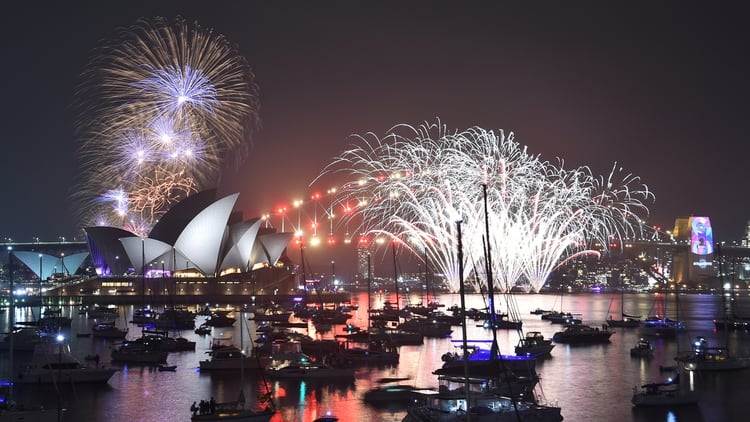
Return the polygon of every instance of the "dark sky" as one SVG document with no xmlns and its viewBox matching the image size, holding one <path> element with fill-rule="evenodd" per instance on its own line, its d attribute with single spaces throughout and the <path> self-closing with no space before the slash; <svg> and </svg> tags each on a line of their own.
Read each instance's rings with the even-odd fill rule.
<svg viewBox="0 0 750 422">
<path fill-rule="evenodd" d="M 641 2 L 511 2 L 433 2 L 415 1 L 373 2 L 201 1 L 39 2 L 11 2 L 3 8 L 1 29 L 3 94 L 1 172 L 3 182 L 0 236 L 24 242 L 35 236 L 50 240 L 80 233 L 68 201 L 78 167 L 71 109 L 76 82 L 97 42 L 141 17 L 182 15 L 222 34 L 237 45 L 252 66 L 260 89 L 262 129 L 256 136 L 254 148 L 242 167 L 225 172 L 220 188 L 223 193 L 241 192 L 239 203 L 246 217 L 262 214 L 278 203 L 309 195 L 308 184 L 332 158 L 351 143 L 349 135 L 371 131 L 382 134 L 394 124 L 442 121 L 455 130 L 478 124 L 486 128 L 512 130 L 519 141 L 546 159 L 564 158 L 567 166 L 590 165 L 597 174 L 607 174 L 614 161 L 641 178 L 656 195 L 648 222 L 670 228 L 678 215 L 709 215 L 717 240 L 732 241 L 742 237 L 749 213 L 747 128 L 750 92 L 750 27 L 747 12 L 741 3 Z"/>
</svg>

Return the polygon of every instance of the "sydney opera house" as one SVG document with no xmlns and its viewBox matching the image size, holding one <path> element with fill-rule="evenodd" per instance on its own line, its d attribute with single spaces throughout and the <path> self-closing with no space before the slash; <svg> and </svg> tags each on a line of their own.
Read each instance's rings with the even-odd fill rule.
<svg viewBox="0 0 750 422">
<path fill-rule="evenodd" d="M 259 218 L 243 220 L 240 213 L 233 211 L 239 194 L 233 194 L 217 199 L 215 190 L 208 190 L 193 195 L 176 204 L 164 214 L 145 238 L 117 227 L 93 226 L 84 229 L 94 271 L 97 276 L 76 284 L 67 286 L 60 293 L 64 296 L 131 296 L 138 295 L 161 296 L 197 296 L 207 300 L 237 296 L 294 294 L 296 287 L 293 272 L 284 254 L 287 246 L 293 237 L 293 233 L 278 233 L 274 230 L 262 227 L 263 220 Z M 47 257 L 33 252 L 23 253 L 19 251 L 15 255 L 31 269 L 38 268 L 41 278 L 64 267 L 66 273 L 73 273 L 88 255 L 57 257 Z"/>
</svg>

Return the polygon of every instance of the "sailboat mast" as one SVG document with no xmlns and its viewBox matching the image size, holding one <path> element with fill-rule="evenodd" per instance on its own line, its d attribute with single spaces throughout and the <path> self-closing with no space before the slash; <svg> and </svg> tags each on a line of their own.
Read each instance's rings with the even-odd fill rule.
<svg viewBox="0 0 750 422">
<path fill-rule="evenodd" d="M 490 359 L 496 359 L 499 352 L 499 348 L 497 340 L 497 335 L 495 327 L 495 316 L 496 318 L 494 302 L 494 284 L 492 272 L 491 247 L 490 248 L 489 226 L 487 197 L 487 185 L 482 183 L 483 192 L 484 208 L 486 243 L 486 255 L 485 259 L 488 289 L 488 295 L 490 319 L 492 326 L 492 332 L 493 336 L 491 349 L 490 352 Z"/>
<path fill-rule="evenodd" d="M 395 291 L 396 299 L 395 301 L 397 309 L 400 305 L 398 283 L 398 273 L 395 246 L 396 248 L 396 243 L 395 239 L 392 243 L 392 255 L 394 270 L 394 277 Z"/>
<path fill-rule="evenodd" d="M 371 275 L 371 256 L 368 251 L 367 258 L 367 298 L 368 302 L 367 307 L 368 323 L 367 321 L 368 333 L 369 333 L 370 324 L 371 324 L 370 318 L 371 300 L 371 284 L 372 280 Z"/>
<path fill-rule="evenodd" d="M 463 348 L 463 358 L 465 385 L 466 401 L 466 408 L 468 411 L 470 400 L 469 362 L 468 355 L 467 330 L 467 320 L 465 312 L 466 308 L 465 301 L 464 273 L 463 262 L 463 250 L 461 226 L 462 221 L 456 221 L 457 231 L 457 251 L 459 275 L 459 287 L 462 321 L 462 330 L 463 340 L 462 344 Z M 466 415 L 470 418 L 470 413 Z"/>
</svg>

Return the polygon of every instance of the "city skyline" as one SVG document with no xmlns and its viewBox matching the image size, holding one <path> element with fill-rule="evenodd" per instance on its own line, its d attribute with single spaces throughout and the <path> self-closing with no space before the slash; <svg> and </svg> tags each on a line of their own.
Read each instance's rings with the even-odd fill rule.
<svg viewBox="0 0 750 422">
<path fill-rule="evenodd" d="M 332 158 L 351 145 L 350 135 L 371 132 L 382 135 L 393 125 L 440 121 L 456 131 L 473 125 L 514 132 L 517 140 L 547 160 L 563 159 L 567 167 L 586 165 L 604 176 L 615 162 L 641 179 L 656 195 L 648 222 L 670 230 L 677 216 L 704 215 L 711 218 L 717 242 L 737 240 L 744 234 L 749 200 L 739 190 L 746 154 L 742 144 L 744 99 L 750 87 L 743 78 L 749 63 L 737 53 L 749 36 L 742 22 L 743 8 L 678 3 L 609 5 L 583 3 L 539 6 L 490 6 L 482 3 L 412 2 L 406 6 L 388 2 L 363 7 L 327 1 L 312 6 L 299 2 L 213 3 L 168 1 L 159 3 L 133 2 L 119 5 L 51 4 L 42 8 L 16 4 L 4 29 L 4 51 L 10 64 L 1 71 L 9 85 L 6 95 L 4 154 L 0 160 L 6 192 L 0 236 L 26 241 L 82 234 L 68 203 L 78 168 L 72 109 L 74 89 L 94 47 L 121 27 L 130 26 L 140 17 L 183 17 L 226 36 L 249 62 L 259 86 L 261 129 L 254 135 L 254 147 L 239 168 L 228 163 L 218 187 L 222 193 L 240 192 L 238 207 L 246 217 L 257 216 L 345 181 L 327 179 L 312 187 L 307 187 Z"/>
</svg>

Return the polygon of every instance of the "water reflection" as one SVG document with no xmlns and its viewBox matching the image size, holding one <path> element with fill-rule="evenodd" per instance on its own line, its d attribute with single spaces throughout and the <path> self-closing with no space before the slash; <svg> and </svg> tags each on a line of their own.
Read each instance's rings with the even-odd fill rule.
<svg viewBox="0 0 750 422">
<path fill-rule="evenodd" d="M 630 357 L 629 351 L 641 335 L 638 329 L 618 328 L 608 344 L 585 346 L 556 345 L 550 357 L 536 362 L 544 395 L 549 402 L 560 405 L 566 421 L 594 420 L 647 422 L 654 421 L 676 421 L 680 422 L 744 420 L 745 412 L 742 397 L 747 390 L 745 379 L 749 372 L 683 374 L 683 382 L 701 392 L 702 398 L 698 408 L 666 410 L 633 408 L 630 403 L 632 388 L 665 377 L 659 367 L 673 365 L 677 352 L 688 350 L 692 339 L 698 335 L 706 336 L 711 343 L 718 342 L 725 335 L 714 331 L 711 320 L 722 306 L 720 296 L 680 296 L 680 309 L 689 328 L 688 332 L 675 338 L 650 338 L 654 348 L 654 357 L 647 359 Z M 213 336 L 197 336 L 191 331 L 183 331 L 182 335 L 197 342 L 196 351 L 171 353 L 168 358 L 168 365 L 177 365 L 176 372 L 161 372 L 150 366 L 123 365 L 106 385 L 34 385 L 18 386 L 18 398 L 43 403 L 46 407 L 56 408 L 58 399 L 68 410 L 65 421 L 106 421 L 113 420 L 146 421 L 162 420 L 177 421 L 188 419 L 192 402 L 215 397 L 217 401 L 235 401 L 242 385 L 238 371 L 202 373 L 197 370 L 198 361 L 205 358 Z M 456 349 L 451 339 L 426 338 L 423 346 L 401 346 L 399 365 L 372 367 L 357 367 L 354 379 L 342 383 L 278 380 L 266 380 L 259 374 L 246 374 L 244 388 L 248 402 L 264 393 L 268 384 L 280 409 L 273 422 L 308 422 L 330 411 L 344 421 L 401 421 L 406 413 L 400 405 L 373 406 L 363 401 L 363 395 L 383 378 L 403 378 L 416 387 L 435 388 L 438 382 L 432 372 L 443 364 L 441 356 Z M 76 333 L 88 331 L 91 323 L 74 308 L 64 308 L 64 314 L 73 318 L 73 324 L 65 336 L 71 339 L 72 352 L 80 358 L 92 354 L 100 354 L 100 365 L 110 365 L 109 356 L 116 343 L 101 339 L 76 337 Z M 605 321 L 609 312 L 618 312 L 619 296 L 587 295 L 565 295 L 565 310 L 581 314 L 585 323 L 597 326 Z M 536 308 L 551 309 L 560 307 L 559 295 L 517 295 L 517 300 L 524 331 L 539 331 L 548 339 L 561 328 L 530 314 Z M 654 313 L 654 295 L 626 295 L 623 307 L 633 314 L 650 315 Z M 728 341 L 731 350 L 739 354 L 750 354 L 750 335 L 742 330 L 729 333 Z M 515 330 L 498 330 L 497 335 L 501 352 L 511 354 L 520 337 Z M 366 295 L 359 295 L 352 301 L 361 305 L 359 310 L 353 312 L 353 324 L 367 326 Z M 468 339 L 486 339 L 491 335 L 488 330 L 468 324 Z M 750 299 L 742 297 L 735 304 L 740 314 L 750 315 Z M 467 298 L 468 307 L 483 307 L 483 298 L 478 295 Z M 439 299 L 448 306 L 458 302 L 458 296 L 446 296 Z M 15 371 L 28 362 L 28 355 L 16 358 Z M 7 358 L 1 358 L 0 373 L 9 374 Z M 335 332 L 311 333 L 317 338 L 331 338 Z M 131 315 L 134 307 L 120 308 L 121 315 Z M 250 335 L 243 338 L 255 338 L 254 322 L 250 321 Z M 128 324 L 132 336 L 141 331 L 138 327 Z M 226 330 L 240 340 L 239 328 Z M 7 312 L 0 321 L 7 332 Z M 460 339 L 460 330 L 454 330 L 454 339 Z M 200 325 L 203 317 L 198 317 L 195 324 Z"/>
</svg>

